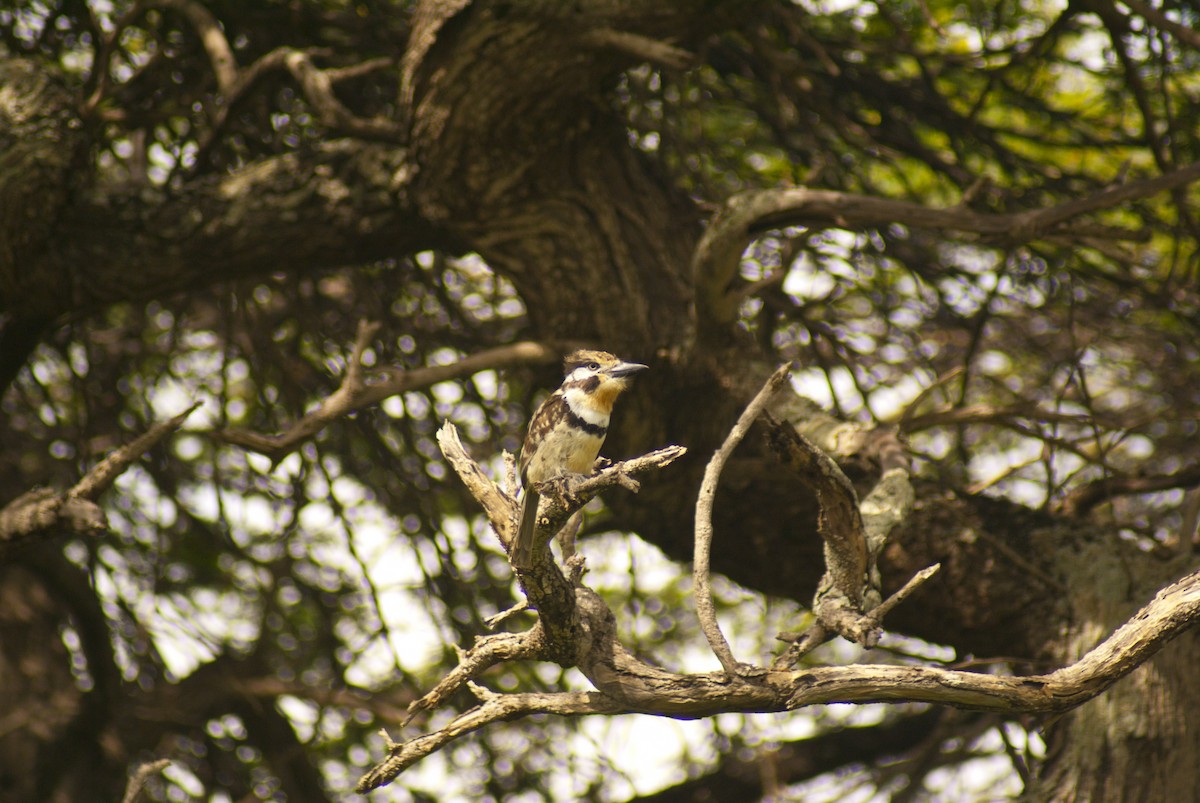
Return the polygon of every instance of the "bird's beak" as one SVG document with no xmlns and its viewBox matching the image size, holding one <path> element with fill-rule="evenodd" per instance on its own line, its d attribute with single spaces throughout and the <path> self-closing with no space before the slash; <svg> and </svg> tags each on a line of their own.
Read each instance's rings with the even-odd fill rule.
<svg viewBox="0 0 1200 803">
<path fill-rule="evenodd" d="M 621 362 L 607 371 L 610 377 L 624 377 L 639 373 L 643 371 L 648 370 L 649 366 L 642 364 L 625 362 Z"/>
</svg>

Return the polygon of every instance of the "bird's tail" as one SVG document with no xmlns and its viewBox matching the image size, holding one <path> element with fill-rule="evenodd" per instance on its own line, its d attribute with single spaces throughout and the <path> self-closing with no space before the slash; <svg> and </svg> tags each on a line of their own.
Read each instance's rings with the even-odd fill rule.
<svg viewBox="0 0 1200 803">
<path fill-rule="evenodd" d="M 520 522 L 516 538 L 511 554 L 511 563 L 515 568 L 528 569 L 532 566 L 532 553 L 538 510 L 539 494 L 531 488 L 527 488 L 521 501 Z"/>
</svg>

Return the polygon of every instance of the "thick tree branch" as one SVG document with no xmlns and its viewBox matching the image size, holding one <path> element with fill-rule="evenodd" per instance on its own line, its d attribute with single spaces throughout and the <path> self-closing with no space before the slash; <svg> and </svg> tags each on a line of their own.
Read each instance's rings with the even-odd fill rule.
<svg viewBox="0 0 1200 803">
<path fill-rule="evenodd" d="M 766 230 L 788 226 L 831 227 L 855 229 L 895 222 L 916 228 L 973 233 L 1023 242 L 1051 234 L 1071 234 L 1071 230 L 1066 224 L 1074 218 L 1179 187 L 1200 179 L 1200 163 L 1195 163 L 1170 173 L 1115 186 L 1076 200 L 1048 208 L 1008 214 L 986 214 L 964 207 L 934 208 L 908 202 L 832 191 L 803 188 L 749 191 L 731 197 L 711 220 L 693 255 L 692 268 L 701 327 L 729 325 L 736 318 L 738 295 L 731 289 L 744 248 L 755 235 Z M 1089 226 L 1088 237 L 1108 236 L 1121 239 L 1145 239 L 1142 233 L 1121 229 L 1099 230 Z"/>
<path fill-rule="evenodd" d="M 387 258 L 450 243 L 412 210 L 407 195 L 408 163 L 405 151 L 351 140 L 334 140 L 304 151 L 266 158 L 229 174 L 198 179 L 170 191 L 138 185 L 100 186 L 64 210 L 53 233 L 53 245 L 27 266 L 27 280 L 18 296 L 0 297 L 0 313 L 23 307 L 48 316 L 84 316 L 111 303 L 165 296 L 229 279 L 261 276 L 276 270 L 304 273 Z"/>
<path fill-rule="evenodd" d="M 770 417 L 769 443 L 780 461 L 798 474 L 804 483 L 815 492 L 819 506 L 818 531 L 824 542 L 826 571 L 814 599 L 813 609 L 820 623 L 829 629 L 865 646 L 874 646 L 879 633 L 862 631 L 859 627 L 862 617 L 862 594 L 867 582 L 868 552 L 862 519 L 853 485 L 833 460 L 805 439 L 789 424 Z"/>
<path fill-rule="evenodd" d="M 55 311 L 48 300 L 28 293 L 55 277 L 46 275 L 39 257 L 50 242 L 55 224 L 78 180 L 78 162 L 88 143 L 84 128 L 74 111 L 71 94 L 38 61 L 0 57 L 0 250 L 0 392 L 10 384 L 34 348 Z M 56 284 L 54 295 L 62 296 L 62 282 Z"/>
</svg>

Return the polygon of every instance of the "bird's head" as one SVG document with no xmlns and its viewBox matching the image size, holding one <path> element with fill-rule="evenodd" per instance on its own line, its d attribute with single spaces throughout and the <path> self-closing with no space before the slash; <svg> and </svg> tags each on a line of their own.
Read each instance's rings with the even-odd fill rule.
<svg viewBox="0 0 1200 803">
<path fill-rule="evenodd" d="M 617 396 L 629 386 L 632 376 L 648 369 L 646 365 L 624 361 L 610 353 L 596 350 L 577 350 L 566 356 L 564 363 L 565 380 L 564 387 L 569 386 L 577 388 L 587 394 L 596 405 L 610 410 Z"/>
</svg>

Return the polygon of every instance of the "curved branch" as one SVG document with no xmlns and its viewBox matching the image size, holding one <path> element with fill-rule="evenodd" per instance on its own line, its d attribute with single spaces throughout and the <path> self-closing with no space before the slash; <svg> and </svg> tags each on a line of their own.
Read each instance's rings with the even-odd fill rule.
<svg viewBox="0 0 1200 803">
<path fill-rule="evenodd" d="M 709 582 L 711 547 L 713 537 L 712 512 L 716 491 L 725 463 L 759 415 L 764 411 L 790 375 L 792 364 L 788 362 L 780 366 L 771 376 L 745 409 L 719 449 L 714 454 L 706 468 L 696 503 L 693 570 L 693 599 L 702 630 L 711 648 L 730 678 L 745 674 L 746 668 L 736 661 L 717 621 Z"/>
<path fill-rule="evenodd" d="M 399 774 L 417 761 L 465 735 L 494 722 L 512 719 L 538 713 L 571 716 L 598 714 L 612 715 L 626 712 L 623 707 L 597 692 L 532 693 L 522 694 L 495 694 L 472 684 L 472 689 L 482 700 L 481 704 L 461 714 L 440 730 L 398 744 L 388 740 L 389 757 L 362 777 L 355 790 L 363 794 L 392 782 Z"/>
<path fill-rule="evenodd" d="M 745 246 L 758 232 L 788 226 L 831 227 L 854 229 L 896 222 L 916 228 L 954 231 L 995 236 L 1024 242 L 1048 234 L 1071 233 L 1064 225 L 1073 218 L 1186 185 L 1200 178 L 1200 163 L 1194 163 L 1173 172 L 1108 188 L 1092 195 L 1052 207 L 1016 213 L 1000 214 L 979 213 L 967 207 L 933 208 L 914 203 L 834 191 L 799 188 L 749 191 L 730 197 L 712 219 L 693 255 L 692 274 L 696 289 L 697 313 L 701 320 L 724 326 L 736 319 L 738 294 L 730 291 Z M 1088 226 L 1089 237 L 1107 236 L 1119 239 L 1145 239 L 1145 234 L 1122 229 L 1099 229 Z"/>
<path fill-rule="evenodd" d="M 1060 511 L 1068 516 L 1082 516 L 1096 506 L 1116 496 L 1148 493 L 1177 488 L 1190 488 L 1200 484 L 1200 465 L 1193 465 L 1171 474 L 1146 476 L 1110 476 L 1090 482 L 1070 491 L 1060 503 Z"/>
</svg>

